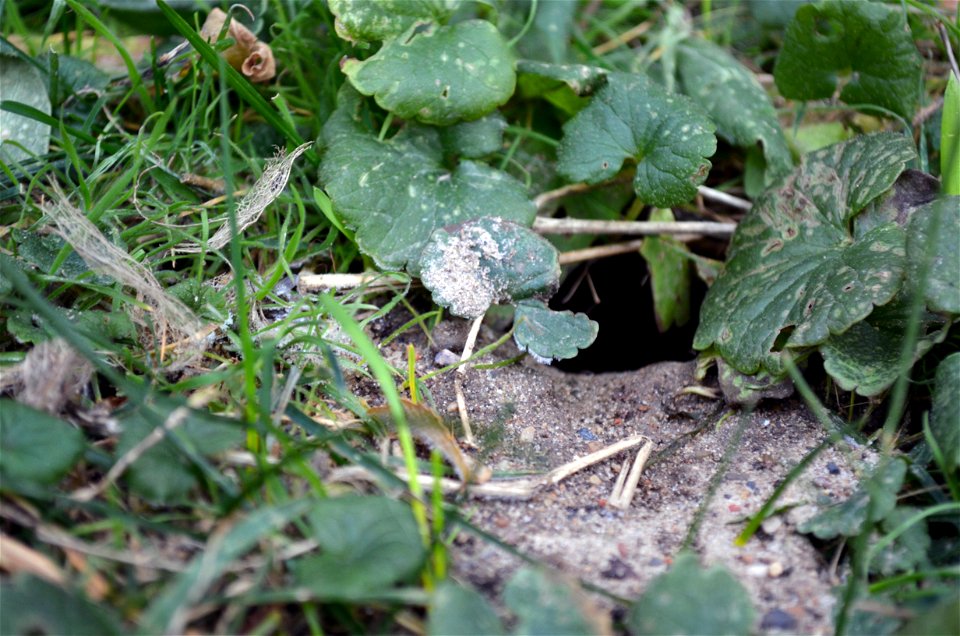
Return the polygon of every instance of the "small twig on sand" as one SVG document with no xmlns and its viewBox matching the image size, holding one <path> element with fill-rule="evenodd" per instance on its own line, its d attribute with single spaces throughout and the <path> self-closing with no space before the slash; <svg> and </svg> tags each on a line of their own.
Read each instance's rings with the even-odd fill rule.
<svg viewBox="0 0 960 636">
<path fill-rule="evenodd" d="M 378 272 L 367 272 L 358 274 L 331 273 L 323 274 L 302 274 L 298 277 L 297 284 L 298 290 L 301 294 L 315 292 L 344 289 L 351 289 L 369 284 L 384 276 Z"/>
<path fill-rule="evenodd" d="M 652 440 L 646 439 L 638 451 L 635 459 L 631 467 L 629 460 L 625 461 L 607 503 L 611 506 L 621 509 L 626 509 L 631 505 L 642 471 L 649 456 L 652 451 L 653 445 Z"/>
<path fill-rule="evenodd" d="M 468 366 L 462 363 L 471 357 L 475 346 L 481 324 L 483 319 L 483 314 L 475 319 L 470 328 L 460 360 L 461 364 L 456 370 L 455 381 L 455 390 L 459 415 L 464 432 L 464 443 L 471 447 L 476 447 L 472 429 L 470 425 L 462 383 Z"/>
<path fill-rule="evenodd" d="M 541 234 L 612 234 L 635 235 L 688 234 L 695 234 L 720 237 L 731 236 L 736 227 L 736 223 L 725 223 L 698 221 L 659 222 L 643 221 L 613 221 L 582 219 L 537 217 L 534 222 L 533 230 Z"/>
</svg>

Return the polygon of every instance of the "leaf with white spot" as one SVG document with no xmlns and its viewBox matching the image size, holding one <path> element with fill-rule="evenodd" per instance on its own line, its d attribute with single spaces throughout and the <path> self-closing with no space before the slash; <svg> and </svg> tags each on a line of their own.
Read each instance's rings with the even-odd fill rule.
<svg viewBox="0 0 960 636">
<path fill-rule="evenodd" d="M 491 304 L 554 294 L 558 285 L 560 270 L 557 251 L 548 241 L 524 227 L 496 217 L 487 217 L 467 222 L 453 228 L 435 230 L 423 252 L 419 262 L 420 276 L 425 287 L 431 291 L 436 302 L 450 309 L 452 314 L 467 318 L 475 318 L 484 314 Z"/>
<path fill-rule="evenodd" d="M 804 100 L 825 99 L 834 95 L 839 82 L 843 87 L 839 97 L 848 104 L 876 104 L 909 119 L 914 115 L 922 91 L 922 61 L 901 9 L 880 3 L 843 1 L 806 5 L 799 8 L 787 30 L 774 70 L 776 85 L 785 97 Z"/>
<path fill-rule="evenodd" d="M 551 310 L 545 303 L 535 300 L 526 300 L 516 304 L 514 340 L 520 349 L 527 352 L 541 363 L 549 364 L 551 360 L 574 358 L 579 350 L 590 346 L 596 338 L 599 328 L 597 323 L 589 319 L 585 314 Z"/>
<path fill-rule="evenodd" d="M 833 336 L 819 347 L 824 360 L 824 367 L 840 388 L 846 391 L 854 391 L 863 396 L 877 396 L 894 384 L 901 372 L 900 365 L 905 336 L 911 313 L 911 300 L 901 295 L 889 303 L 875 309 L 865 320 L 853 325 L 841 335 Z M 911 362 L 915 362 L 936 344 L 944 340 L 949 323 L 933 313 L 922 312 L 919 335 L 915 343 Z"/>
<path fill-rule="evenodd" d="M 732 143 L 744 147 L 751 147 L 758 142 L 762 144 L 766 161 L 765 180 L 767 184 L 789 172 L 793 166 L 791 154 L 770 98 L 751 72 L 723 48 L 706 40 L 691 37 L 678 46 L 678 70 L 686 93 L 704 105 L 717 127 L 717 133 Z"/>
<path fill-rule="evenodd" d="M 2 91 L 0 98 L 4 102 L 19 103 L 33 108 L 47 115 L 52 111 L 47 89 L 47 83 L 42 72 L 23 59 L 0 53 L 0 84 Z M 4 111 L 0 117 L 0 162 L 22 161 L 36 155 L 45 155 L 49 146 L 50 126 L 25 116 Z"/>
<path fill-rule="evenodd" d="M 605 84 L 608 72 L 601 68 L 575 64 L 553 64 L 531 60 L 519 60 L 517 64 L 517 70 L 521 77 L 521 82 L 526 96 L 535 96 L 543 94 L 561 85 L 565 85 L 578 96 L 583 96 L 591 94 Z"/>
<path fill-rule="evenodd" d="M 536 209 L 522 184 L 507 174 L 478 162 L 464 160 L 451 170 L 442 164 L 443 150 L 436 129 L 410 125 L 392 139 L 381 142 L 354 120 L 353 114 L 358 103 L 356 93 L 347 89 L 341 97 L 341 106 L 324 125 L 324 139 L 327 145 L 320 169 L 321 181 L 334 206 L 346 225 L 355 230 L 358 245 L 383 269 L 401 270 L 409 266 L 414 274 L 422 250 L 434 231 L 439 228 L 494 214 L 506 220 L 529 226 L 535 217 Z"/>
<path fill-rule="evenodd" d="M 507 128 L 507 122 L 498 111 L 492 114 L 477 120 L 460 123 L 440 129 L 441 142 L 446 153 L 472 159 L 482 158 L 501 149 L 504 130 Z"/>
<path fill-rule="evenodd" d="M 462 0 L 328 0 L 329 8 L 336 18 L 335 27 L 338 36 L 349 41 L 371 42 L 385 40 L 401 34 L 414 25 L 423 22 L 437 22 L 444 23 L 459 6 Z"/>
<path fill-rule="evenodd" d="M 597 92 L 590 104 L 564 125 L 564 135 L 558 153 L 557 170 L 570 180 L 598 183 L 616 176 L 625 160 L 631 159 L 637 163 L 633 183 L 636 194 L 646 202 L 661 207 L 668 207 L 691 200 L 712 167 L 708 159 L 716 151 L 715 127 L 706 115 L 685 96 L 668 94 L 660 87 L 642 75 L 611 73 L 606 85 Z"/>
<path fill-rule="evenodd" d="M 931 310 L 955 314 L 960 314 L 960 251 L 957 246 L 960 235 L 960 195 L 940 198 L 920 208 L 912 214 L 908 228 L 907 254 L 913 268 L 918 269 L 929 258 L 925 285 L 925 301 Z"/>
<path fill-rule="evenodd" d="M 432 24 L 414 26 L 397 38 L 387 41 L 375 55 L 364 60 L 348 59 L 342 65 L 342 69 L 354 87 L 363 94 L 374 96 L 378 105 L 400 117 L 443 126 L 484 116 L 506 102 L 513 94 L 516 81 L 513 52 L 494 25 L 482 20 L 470 20 L 447 26 Z"/>
<path fill-rule="evenodd" d="M 910 139 L 891 133 L 867 135 L 809 154 L 779 188 L 767 191 L 755 204 L 734 233 L 724 271 L 710 289 L 704 301 L 694 347 L 701 351 L 712 347 L 737 370 L 751 375 L 762 368 L 777 376 L 784 375 L 783 355 L 786 350 L 816 346 L 867 317 L 875 306 L 889 302 L 900 288 L 906 271 L 904 230 L 895 223 L 882 223 L 861 234 L 850 227 L 859 211 L 889 188 L 908 162 L 916 156 Z"/>
</svg>

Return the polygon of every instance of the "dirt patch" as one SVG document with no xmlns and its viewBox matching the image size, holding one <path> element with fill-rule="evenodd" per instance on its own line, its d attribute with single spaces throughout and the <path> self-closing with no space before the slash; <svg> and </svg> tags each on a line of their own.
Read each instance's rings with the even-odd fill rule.
<svg viewBox="0 0 960 636">
<path fill-rule="evenodd" d="M 470 415 L 480 446 L 474 454 L 501 476 L 543 472 L 630 436 L 643 433 L 656 444 L 632 505 L 624 511 L 606 505 L 621 465 L 633 457 L 628 452 L 583 471 L 525 501 L 472 498 L 463 505 L 475 523 L 532 556 L 623 598 L 636 599 L 652 578 L 666 571 L 682 543 L 730 444 L 737 442 L 729 467 L 706 511 L 694 545 L 705 565 L 723 564 L 748 588 L 758 613 L 758 632 L 828 633 L 832 627 L 834 574 L 805 536 L 795 532 L 796 525 L 816 512 L 818 505 L 847 498 L 856 487 L 859 471 L 872 459 L 866 451 L 825 450 L 788 490 L 779 505 L 795 507 L 766 521 L 761 531 L 743 548 L 733 545 L 747 517 L 756 512 L 787 472 L 824 439 L 823 428 L 796 399 L 762 406 L 751 413 L 732 411 L 716 401 L 681 392 L 693 383 L 693 363 L 668 362 L 651 365 L 636 371 L 600 374 L 568 374 L 527 359 L 502 368 L 469 371 L 463 384 Z M 453 548 L 453 573 L 496 597 L 522 560 L 481 539 L 463 534 Z M 435 330 L 432 347 L 410 334 L 422 355 L 420 374 L 435 369 L 434 356 L 444 349 L 460 351 L 468 325 L 461 321 L 447 321 Z M 456 420 L 452 372 L 427 383 L 437 410 Z M 399 367 L 406 343 L 402 338 L 383 351 Z M 508 359 L 518 353 L 510 344 L 481 360 L 486 363 Z M 612 600 L 596 594 L 597 604 L 618 613 Z M 496 334 L 483 328 L 480 345 L 494 341 Z M 744 419 L 745 427 L 739 442 L 733 438 Z"/>
</svg>

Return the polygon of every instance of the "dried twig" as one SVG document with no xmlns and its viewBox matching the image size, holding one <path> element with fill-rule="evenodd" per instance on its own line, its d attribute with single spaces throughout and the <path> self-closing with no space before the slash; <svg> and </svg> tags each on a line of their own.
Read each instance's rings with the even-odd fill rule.
<svg viewBox="0 0 960 636">
<path fill-rule="evenodd" d="M 454 382 L 457 404 L 461 422 L 464 430 L 464 443 L 472 447 L 476 446 L 470 423 L 462 384 L 468 366 L 462 363 L 471 357 L 475 346 L 481 324 L 483 319 L 483 315 L 476 318 L 472 324 L 466 340 L 464 348 L 460 359 L 461 365 L 457 368 Z"/>
<path fill-rule="evenodd" d="M 631 466 L 629 461 L 625 461 L 607 503 L 615 508 L 626 509 L 631 505 L 644 466 L 653 448 L 653 444 L 650 439 L 646 439 L 638 451 L 634 461 Z"/>
<path fill-rule="evenodd" d="M 710 236 L 725 237 L 732 235 L 736 227 L 736 223 L 723 223 L 699 221 L 658 222 L 644 221 L 612 221 L 566 218 L 558 218 L 536 217 L 532 229 L 541 234 L 613 234 L 636 235 L 687 234 L 697 234 Z"/>
</svg>

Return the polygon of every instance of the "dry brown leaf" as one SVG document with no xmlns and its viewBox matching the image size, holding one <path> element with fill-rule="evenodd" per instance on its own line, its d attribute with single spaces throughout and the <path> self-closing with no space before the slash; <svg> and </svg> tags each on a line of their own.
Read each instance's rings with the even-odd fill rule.
<svg viewBox="0 0 960 636">
<path fill-rule="evenodd" d="M 224 59 L 234 68 L 239 71 L 252 82 L 259 83 L 270 81 L 276 74 L 276 66 L 271 48 L 265 43 L 261 41 L 245 26 L 235 19 L 231 19 L 228 29 L 227 36 L 235 41 L 234 45 L 223 51 Z M 228 15 L 218 8 L 214 8 L 208 15 L 201 29 L 201 35 L 209 41 L 214 42 L 222 31 Z"/>
</svg>

